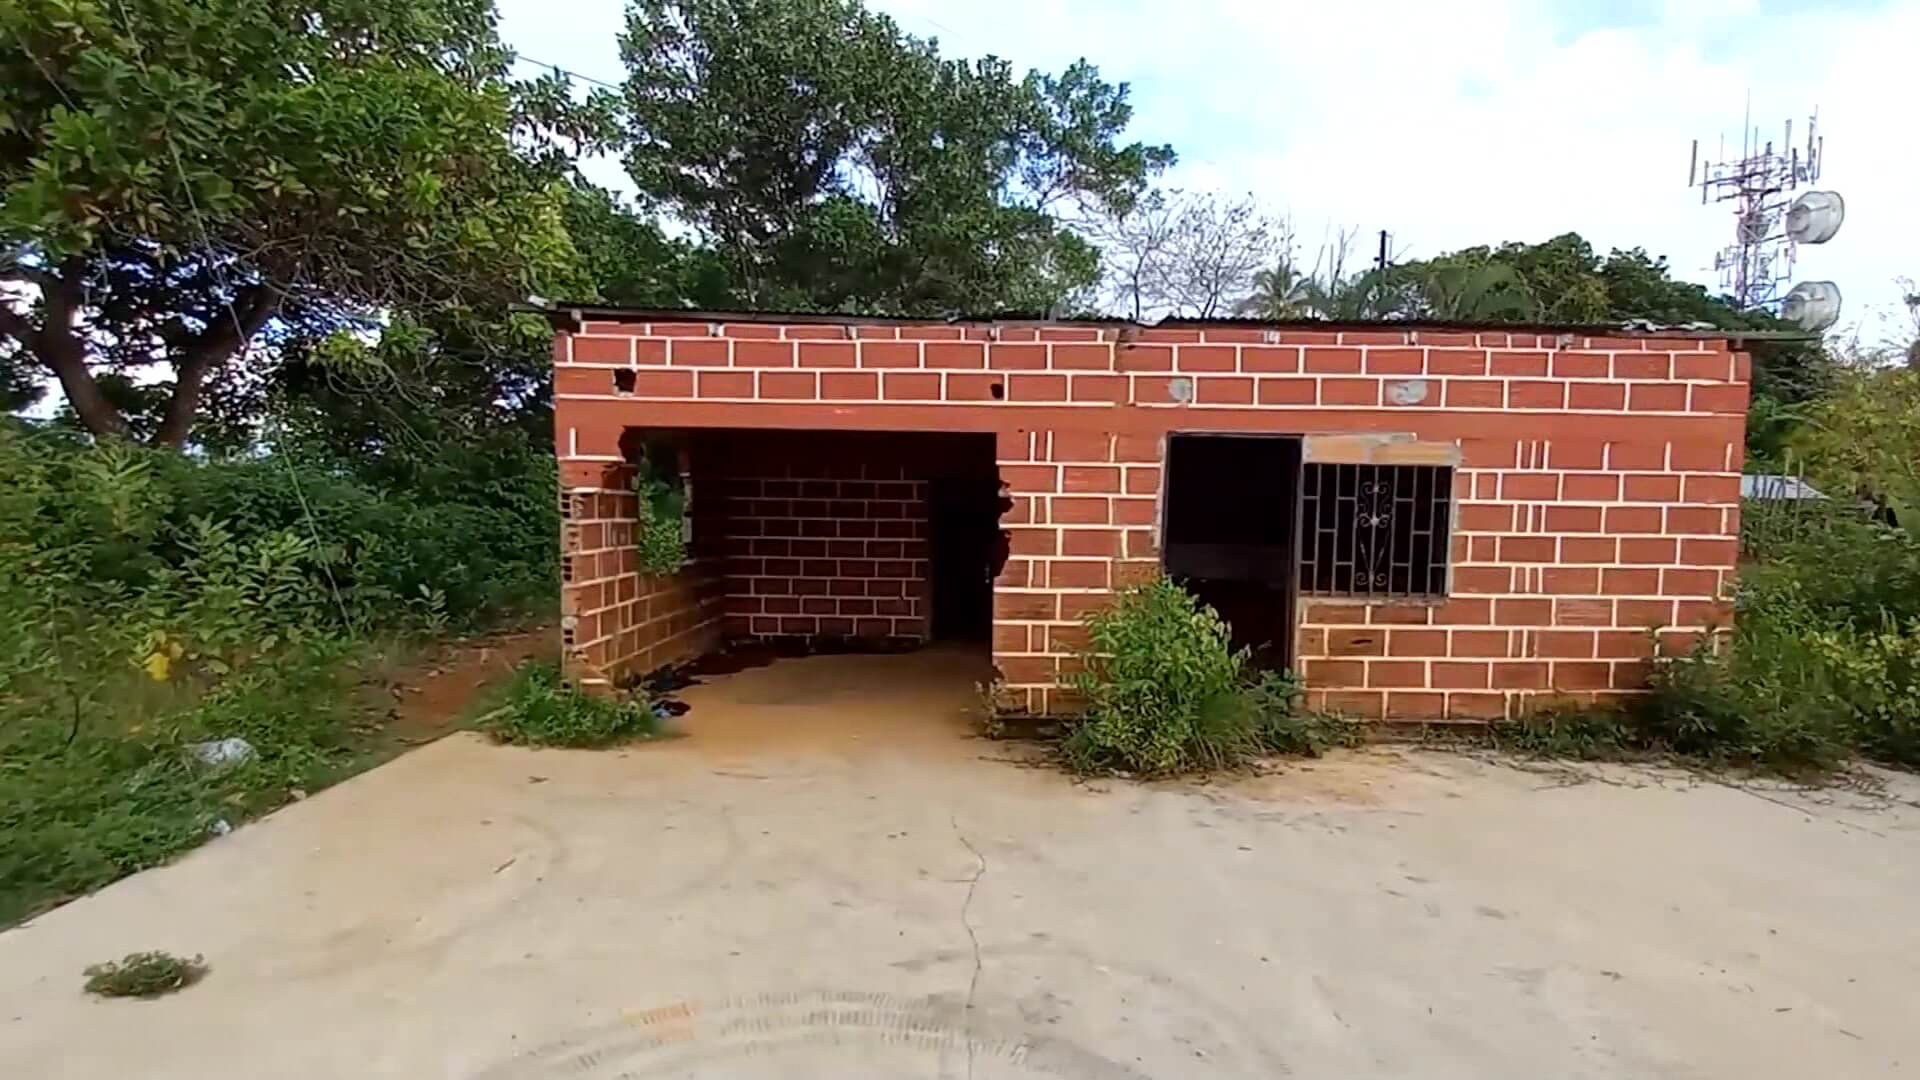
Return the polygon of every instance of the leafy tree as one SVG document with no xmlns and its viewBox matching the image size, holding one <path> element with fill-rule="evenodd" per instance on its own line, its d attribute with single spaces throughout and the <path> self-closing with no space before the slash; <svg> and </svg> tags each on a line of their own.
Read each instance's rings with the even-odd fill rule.
<svg viewBox="0 0 1920 1080">
<path fill-rule="evenodd" d="M 1102 255 L 1104 307 L 1135 319 L 1167 314 L 1203 318 L 1227 314 L 1248 294 L 1273 251 L 1288 246 L 1286 225 L 1264 214 L 1251 196 L 1231 200 L 1214 194 L 1155 189 L 1118 211 L 1097 202 L 1084 208 L 1076 225 L 1099 247 Z"/>
<path fill-rule="evenodd" d="M 1131 117 L 1126 85 L 1108 85 L 1083 61 L 1057 76 L 1034 73 L 1018 78 L 1003 60 L 954 61 L 853 0 L 635 0 L 622 38 L 630 141 L 626 162 L 647 207 L 691 224 L 725 262 L 740 300 L 756 307 L 935 314 L 955 311 L 1050 310 L 1097 280 L 1098 252 L 1054 216 L 1067 199 L 1086 196 L 1123 209 L 1174 155 L 1166 148 L 1116 142 Z"/>
<path fill-rule="evenodd" d="M 577 261 L 563 227 L 564 197 L 553 185 L 570 167 L 570 151 L 595 144 L 610 122 L 606 98 L 576 106 L 559 80 L 512 83 L 487 0 L 0 0 L 0 280 L 25 289 L 0 305 L 0 341 L 58 378 L 77 421 L 96 434 L 142 435 L 158 445 L 182 446 L 207 406 L 208 390 L 259 340 L 271 345 L 366 321 L 377 311 L 457 302 L 493 307 L 535 291 L 558 292 Z M 110 390 L 113 378 L 146 383 L 135 402 Z"/>
</svg>

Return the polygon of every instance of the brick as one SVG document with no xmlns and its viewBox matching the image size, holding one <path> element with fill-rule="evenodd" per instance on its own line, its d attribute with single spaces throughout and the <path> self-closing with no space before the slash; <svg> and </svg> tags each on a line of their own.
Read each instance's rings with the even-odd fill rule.
<svg viewBox="0 0 1920 1080">
<path fill-rule="evenodd" d="M 1392 660 L 1372 660 L 1366 664 L 1366 683 L 1369 687 L 1394 689 L 1398 688 L 1415 689 L 1427 686 L 1426 662 L 1422 661 Z"/>
<path fill-rule="evenodd" d="M 1553 378 L 1586 379 L 1604 379 L 1610 375 L 1610 356 L 1605 353 L 1565 351 L 1552 355 L 1550 368 Z"/>
<path fill-rule="evenodd" d="M 1498 542 L 1498 559 L 1503 562 L 1514 563 L 1549 563 L 1558 560 L 1557 542 L 1553 537 L 1530 536 L 1502 536 Z"/>
<path fill-rule="evenodd" d="M 1663 509 L 1655 506 L 1617 506 L 1605 508 L 1605 530 L 1611 534 L 1660 534 L 1665 531 Z"/>
<path fill-rule="evenodd" d="M 1533 376 L 1538 377 L 1547 375 L 1549 371 L 1549 356 L 1546 352 L 1526 351 L 1493 351 L 1490 356 L 1490 373 L 1497 376 Z"/>
<path fill-rule="evenodd" d="M 986 345 L 981 342 L 929 342 L 924 345 L 924 365 L 929 368 L 958 369 L 980 369 L 986 366 Z"/>
<path fill-rule="evenodd" d="M 1371 604 L 1368 609 L 1368 622 L 1377 625 L 1426 625 L 1430 622 L 1431 609 L 1428 605 L 1413 603 L 1399 603 L 1395 604 Z"/>
<path fill-rule="evenodd" d="M 1366 604 L 1351 602 L 1312 601 L 1306 605 L 1303 621 L 1308 623 L 1327 624 L 1363 624 L 1366 620 Z"/>
<path fill-rule="evenodd" d="M 1129 399 L 1130 381 L 1127 376 L 1107 374 L 1077 374 L 1071 377 L 1069 391 L 1071 400 L 1078 402 L 1126 403 Z"/>
<path fill-rule="evenodd" d="M 1484 409 L 1501 409 L 1505 402 L 1505 384 L 1497 380 L 1447 379 L 1444 383 L 1443 397 L 1445 406 L 1449 408 Z"/>
<path fill-rule="evenodd" d="M 1554 622 L 1553 613 L 1554 601 L 1542 598 L 1502 598 L 1494 601 L 1494 624 L 1506 626 L 1527 626 L 1550 625 Z"/>
<path fill-rule="evenodd" d="M 1613 626 L 1613 600 L 1597 598 L 1573 598 L 1564 597 L 1553 600 L 1553 624 L 1564 626 Z"/>
<path fill-rule="evenodd" d="M 1445 693 L 1418 691 L 1390 691 L 1386 696 L 1386 718 L 1404 720 L 1438 720 L 1444 718 L 1446 711 L 1446 697 Z"/>
<path fill-rule="evenodd" d="M 1310 347 L 1303 350 L 1302 371 L 1314 374 L 1359 374 L 1362 370 L 1362 350 L 1349 348 Z"/>
<path fill-rule="evenodd" d="M 1251 405 L 1254 400 L 1254 378 L 1201 378 L 1196 380 L 1197 400 L 1198 404 Z"/>
<path fill-rule="evenodd" d="M 1512 591 L 1513 568 L 1508 566 L 1454 566 L 1451 571 L 1451 592 L 1458 594 L 1504 594 Z"/>
<path fill-rule="evenodd" d="M 1671 445 L 1668 463 L 1673 470 L 1687 472 L 1720 472 L 1729 470 L 1729 454 L 1732 446 L 1727 442 L 1705 443 L 1686 443 L 1676 442 Z"/>
<path fill-rule="evenodd" d="M 1107 589 L 1110 584 L 1108 562 L 1096 559 L 1082 560 L 1054 560 L 1045 564 L 1048 572 L 1047 585 L 1052 588 Z"/>
<path fill-rule="evenodd" d="M 1600 567 L 1573 567 L 1555 566 L 1544 568 L 1541 574 L 1541 591 L 1555 596 L 1578 595 L 1591 595 L 1598 592 L 1600 584 Z"/>
<path fill-rule="evenodd" d="M 1515 380 L 1509 383 L 1507 407 L 1514 409 L 1541 409 L 1556 410 L 1565 409 L 1567 384 L 1562 381 Z"/>
<path fill-rule="evenodd" d="M 927 401 L 939 400 L 941 395 L 941 377 L 937 374 L 921 372 L 889 372 L 882 377 L 882 394 L 885 399 Z"/>
<path fill-rule="evenodd" d="M 1708 381 L 1726 383 L 1731 381 L 1733 373 L 1731 355 L 1724 354 L 1676 353 L 1673 357 L 1673 378 L 1682 381 Z"/>
<path fill-rule="evenodd" d="M 954 373 L 946 376 L 945 391 L 946 401 L 981 401 L 1004 400 L 1006 391 L 1004 376 L 993 374 L 969 373 Z"/>
<path fill-rule="evenodd" d="M 1624 409 L 1626 404 L 1626 387 L 1620 384 L 1576 382 L 1569 384 L 1567 408 L 1577 411 L 1619 411 Z"/>
<path fill-rule="evenodd" d="M 1121 486 L 1121 469 L 1116 466 L 1069 466 L 1062 468 L 1062 490 L 1066 492 L 1085 492 L 1118 493 Z"/>
<path fill-rule="evenodd" d="M 1051 465 L 1000 465 L 998 471 L 1000 481 L 1016 492 L 1051 492 L 1056 490 L 1059 474 L 1059 467 Z"/>
<path fill-rule="evenodd" d="M 1111 370 L 1114 366 L 1114 353 L 1110 346 L 1103 344 L 1054 344 L 1051 353 L 1051 365 L 1054 369 L 1073 370 Z"/>
<path fill-rule="evenodd" d="M 1365 350 L 1363 358 L 1363 370 L 1368 374 L 1393 375 L 1421 375 L 1426 373 L 1426 351 L 1419 348 L 1373 348 Z"/>
<path fill-rule="evenodd" d="M 1612 359 L 1612 378 L 1622 380 L 1667 381 L 1672 377 L 1671 360 L 1669 354 L 1656 352 L 1616 353 Z"/>
<path fill-rule="evenodd" d="M 1058 497 L 1048 500 L 1048 520 L 1053 523 L 1070 524 L 1110 524 L 1109 500 L 1095 497 L 1081 498 Z"/>
<path fill-rule="evenodd" d="M 1660 627 L 1674 624 L 1674 602 L 1669 600 L 1635 599 L 1621 599 L 1616 602 L 1616 625 L 1623 627 Z"/>
<path fill-rule="evenodd" d="M 1660 571 L 1660 594 L 1670 596 L 1701 597 L 1718 597 L 1720 573 L 1713 569 L 1704 569 L 1673 567 Z M 1684 542 L 1682 548 L 1682 559 L 1689 562 L 1687 555 Z"/>
<path fill-rule="evenodd" d="M 1058 462 L 1105 462 L 1111 460 L 1112 442 L 1109 436 L 1103 433 L 1056 431 L 1049 436 L 1051 460 Z"/>
<path fill-rule="evenodd" d="M 1365 676 L 1366 664 L 1361 660 L 1333 659 L 1310 659 L 1304 662 L 1304 680 L 1308 686 L 1327 688 L 1362 687 L 1366 685 Z"/>
<path fill-rule="evenodd" d="M 1316 381 L 1308 378 L 1261 378 L 1257 380 L 1257 402 L 1262 405 L 1312 405 L 1316 403 Z"/>
<path fill-rule="evenodd" d="M 1635 412 L 1684 412 L 1687 408 L 1688 387 L 1681 384 L 1638 383 L 1629 385 L 1628 409 Z"/>
<path fill-rule="evenodd" d="M 1320 404 L 1324 406 L 1346 405 L 1357 406 L 1374 406 L 1380 403 L 1381 382 L 1376 379 L 1325 378 L 1320 381 Z"/>
<path fill-rule="evenodd" d="M 1602 630 L 1596 633 L 1596 657 L 1603 659 L 1625 659 L 1649 657 L 1653 655 L 1653 637 L 1644 630 Z"/>
<path fill-rule="evenodd" d="M 1123 499 L 1113 501 L 1113 523 L 1125 525 L 1153 525 L 1156 521 L 1156 499 Z M 1130 484 L 1134 475 L 1130 473 L 1128 479 Z"/>
<path fill-rule="evenodd" d="M 1453 630 L 1448 654 L 1454 657 L 1505 657 L 1509 655 L 1510 641 L 1508 632 L 1504 630 Z"/>
<path fill-rule="evenodd" d="M 697 396 L 705 398 L 752 398 L 754 394 L 754 377 L 752 373 L 731 371 L 699 371 L 697 385 Z"/>
<path fill-rule="evenodd" d="M 1683 600 L 1676 601 L 1673 624 L 1685 626 L 1725 626 L 1733 617 L 1733 606 L 1730 600 Z"/>
<path fill-rule="evenodd" d="M 1499 491 L 1501 498 L 1511 500 L 1553 500 L 1559 497 L 1559 475 L 1555 473 L 1539 472 L 1510 472 L 1500 474 Z"/>
<path fill-rule="evenodd" d="M 1159 468 L 1139 467 L 1130 467 L 1125 470 L 1124 483 L 1126 492 L 1135 495 L 1159 495 L 1160 473 Z"/>
<path fill-rule="evenodd" d="M 1548 506 L 1544 513 L 1545 531 L 1556 533 L 1583 532 L 1587 533 L 1600 532 L 1602 525 L 1602 512 L 1600 507 L 1570 506 Z"/>
<path fill-rule="evenodd" d="M 1691 412 L 1702 413 L 1744 415 L 1748 406 L 1747 386 L 1739 384 L 1725 385 L 1695 385 L 1690 388 L 1689 405 Z"/>
<path fill-rule="evenodd" d="M 1272 346 L 1245 346 L 1240 351 L 1240 371 L 1252 373 L 1290 373 L 1299 371 L 1301 364 L 1301 350 L 1296 347 Z"/>
<path fill-rule="evenodd" d="M 634 339 L 626 336 L 614 337 L 591 337 L 583 335 L 574 335 L 571 340 L 571 359 L 573 363 L 592 364 L 609 364 L 628 365 L 633 362 Z"/>
<path fill-rule="evenodd" d="M 1068 380 L 1066 376 L 1053 374 L 1016 374 L 1008 375 L 1008 399 L 1015 401 L 1067 401 Z"/>
<path fill-rule="evenodd" d="M 1491 685 L 1497 689 L 1545 689 L 1548 685 L 1549 667 L 1546 663 L 1510 661 L 1492 664 Z"/>
<path fill-rule="evenodd" d="M 798 343 L 798 362 L 801 367 L 855 367 L 857 362 L 857 346 L 851 342 L 821 342 L 812 341 Z"/>
<path fill-rule="evenodd" d="M 1602 569 L 1602 579 L 1601 588 L 1604 593 L 1616 596 L 1638 595 L 1649 596 L 1659 594 L 1659 569 L 1619 567 L 1607 567 Z"/>
<path fill-rule="evenodd" d="M 1738 541 L 1730 538 L 1700 539 L 1689 538 L 1679 541 L 1679 562 L 1697 567 L 1733 567 L 1738 559 Z"/>
<path fill-rule="evenodd" d="M 1629 537 L 1619 540 L 1618 561 L 1624 564 L 1646 565 L 1650 564 L 1667 565 L 1675 563 L 1678 557 L 1678 541 L 1668 538 Z"/>
<path fill-rule="evenodd" d="M 1665 502 L 1679 501 L 1681 494 L 1681 477 L 1676 475 L 1631 474 L 1623 478 L 1622 497 L 1628 501 Z"/>
<path fill-rule="evenodd" d="M 1626 661 L 1613 664 L 1613 688 L 1638 690 L 1646 688 L 1652 669 L 1651 664 L 1641 661 Z"/>
<path fill-rule="evenodd" d="M 1015 555 L 1033 556 L 1040 555 L 1049 556 L 1057 554 L 1058 535 L 1056 530 L 1049 528 L 1012 528 L 1005 531 L 1009 538 L 1010 552 Z"/>
<path fill-rule="evenodd" d="M 1471 532 L 1506 532 L 1513 528 L 1515 507 L 1510 504 L 1467 503 L 1458 507 L 1456 525 L 1461 530 Z"/>
<path fill-rule="evenodd" d="M 1686 534 L 1715 536 L 1728 535 L 1734 530 L 1727 529 L 1724 522 L 1725 511 L 1719 508 L 1709 507 L 1670 506 L 1665 509 L 1665 532 L 1672 534 Z"/>
<path fill-rule="evenodd" d="M 655 370 L 643 370 L 635 373 L 634 394 L 640 397 L 690 397 L 694 395 L 694 373 L 687 371 Z"/>
<path fill-rule="evenodd" d="M 914 342 L 886 341 L 863 341 L 859 342 L 859 366 L 863 368 L 916 368 L 921 366 L 921 344 Z"/>
<path fill-rule="evenodd" d="M 794 343 L 775 341 L 742 341 L 733 342 L 733 366 L 767 368 L 792 367 L 796 365 L 796 347 Z"/>
<path fill-rule="evenodd" d="M 1429 665 L 1429 675 L 1430 685 L 1439 689 L 1483 689 L 1489 686 L 1491 665 L 1485 662 L 1436 661 Z"/>
<path fill-rule="evenodd" d="M 1158 371 L 1171 371 L 1173 367 L 1173 349 L 1168 346 L 1123 344 L 1116 351 L 1116 369 L 1125 372 Z"/>
<path fill-rule="evenodd" d="M 676 338 L 668 343 L 670 364 L 680 366 L 714 366 L 723 367 L 730 365 L 731 343 L 724 340 L 705 338 Z"/>
<path fill-rule="evenodd" d="M 1691 503 L 1715 503 L 1719 504 L 1738 503 L 1740 478 L 1736 475 L 1711 475 L 1689 474 L 1684 477 L 1683 492 L 1684 501 Z"/>
<path fill-rule="evenodd" d="M 1587 630 L 1542 630 L 1533 635 L 1536 655 L 1549 658 L 1593 659 L 1596 655 L 1596 632 Z"/>
<path fill-rule="evenodd" d="M 1485 350 L 1461 348 L 1429 348 L 1427 352 L 1426 373 L 1431 376 L 1481 376 L 1488 373 L 1488 355 Z"/>
<path fill-rule="evenodd" d="M 997 621 L 1052 621 L 1060 614 L 1059 597 L 1050 593 L 1009 593 L 996 591 L 994 598 L 994 616 Z"/>
<path fill-rule="evenodd" d="M 1376 656 L 1385 655 L 1389 631 L 1366 628 L 1340 628 L 1327 630 L 1324 651 L 1326 655 L 1334 657 Z"/>
<path fill-rule="evenodd" d="M 1008 656 L 998 658 L 996 665 L 1004 681 L 1010 684 L 1034 684 L 1051 683 L 1055 677 L 1057 661 L 1049 656 Z"/>
<path fill-rule="evenodd" d="M 1378 690 L 1360 691 L 1350 690 L 1346 691 L 1329 691 L 1319 696 L 1319 708 L 1340 716 L 1353 719 L 1380 719 L 1384 712 L 1384 694 Z"/>
<path fill-rule="evenodd" d="M 1064 529 L 1061 534 L 1061 554 L 1072 556 L 1118 557 L 1121 553 L 1121 531 L 1101 527 L 1101 529 Z"/>
<path fill-rule="evenodd" d="M 1175 369 L 1182 372 L 1233 372 L 1237 366 L 1237 349 L 1232 346 L 1187 345 L 1177 348 L 1175 356 Z"/>
<path fill-rule="evenodd" d="M 1571 662 L 1562 661 L 1551 664 L 1550 683 L 1554 690 L 1602 690 L 1610 688 L 1612 665 L 1607 662 Z"/>
<path fill-rule="evenodd" d="M 1443 625 L 1457 626 L 1486 625 L 1492 622 L 1493 606 L 1491 599 L 1475 597 L 1453 597 L 1433 609 L 1431 623 L 1436 626 Z"/>
<path fill-rule="evenodd" d="M 1122 434 L 1116 436 L 1113 453 L 1113 459 L 1119 462 L 1159 464 L 1162 457 L 1162 439 L 1156 435 Z"/>
<path fill-rule="evenodd" d="M 1448 718 L 1453 719 L 1470 719 L 1495 720 L 1504 718 L 1506 714 L 1506 695 L 1494 693 L 1448 693 L 1447 698 Z"/>
<path fill-rule="evenodd" d="M 1616 442 L 1608 443 L 1607 458 L 1607 469 L 1614 471 L 1658 471 L 1665 469 L 1667 448 L 1664 442 Z"/>
<path fill-rule="evenodd" d="M 1394 627 L 1387 632 L 1386 655 L 1405 657 L 1443 657 L 1448 655 L 1448 631 L 1440 629 L 1422 629 Z M 1328 632 L 1331 644 L 1332 632 Z"/>
</svg>

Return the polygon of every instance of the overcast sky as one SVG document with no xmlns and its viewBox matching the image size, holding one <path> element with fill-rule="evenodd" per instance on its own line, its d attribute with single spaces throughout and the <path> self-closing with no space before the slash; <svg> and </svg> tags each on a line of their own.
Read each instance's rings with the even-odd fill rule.
<svg viewBox="0 0 1920 1080">
<path fill-rule="evenodd" d="M 1406 0 L 1185 0 L 868 0 L 918 37 L 937 37 L 948 56 L 1000 55 L 1020 66 L 1056 71 L 1084 55 L 1109 79 L 1132 84 L 1133 138 L 1172 145 L 1181 157 L 1171 185 L 1255 195 L 1272 211 L 1291 216 L 1307 256 L 1337 227 L 1390 231 L 1398 256 L 1417 259 L 1479 242 L 1537 241 L 1572 229 L 1599 248 L 1639 246 L 1669 257 L 1678 274 L 1713 286 L 1712 254 L 1732 238 L 1728 207 L 1704 207 L 1686 184 L 1690 140 L 1711 157 L 1723 137 L 1737 147 L 1749 93 L 1754 124 L 1777 143 L 1790 117 L 1798 140 L 1816 106 L 1828 150 L 1821 184 L 1846 198 L 1847 222 L 1833 242 L 1801 248 L 1797 278 L 1835 280 L 1846 298 L 1843 325 L 1864 321 L 1863 336 L 1876 340 L 1905 322 L 1895 277 L 1920 277 L 1920 140 L 1914 133 L 1915 44 L 1920 42 L 1920 0 L 1835 0 L 1822 4 L 1764 0 L 1472 0 L 1461 3 Z M 615 40 L 623 25 L 622 0 L 499 0 L 502 36 L 523 55 L 611 82 L 622 78 Z M 616 164 L 599 163 L 590 171 L 601 183 L 625 182 Z"/>
</svg>

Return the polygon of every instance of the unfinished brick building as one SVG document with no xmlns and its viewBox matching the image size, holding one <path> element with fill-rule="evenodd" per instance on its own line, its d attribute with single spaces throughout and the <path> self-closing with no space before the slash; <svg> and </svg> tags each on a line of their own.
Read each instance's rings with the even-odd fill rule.
<svg viewBox="0 0 1920 1080">
<path fill-rule="evenodd" d="M 1072 707 L 1054 682 L 1083 639 L 1080 618 L 1125 584 L 1164 570 L 1220 609 L 1263 662 L 1298 669 L 1316 703 L 1364 718 L 1473 719 L 1505 717 L 1550 697 L 1587 698 L 1641 687 L 1656 633 L 1675 647 L 1730 617 L 1726 596 L 1735 560 L 1749 361 L 1723 333 L 1371 324 L 941 322 L 567 308 L 555 311 L 556 444 L 562 485 L 565 636 L 570 673 L 587 683 L 617 681 L 743 638 L 861 639 L 899 645 L 951 637 L 987 647 L 1014 704 L 1039 715 Z M 672 577 L 641 575 L 633 545 L 635 465 L 676 475 L 690 499 L 690 562 Z"/>
</svg>

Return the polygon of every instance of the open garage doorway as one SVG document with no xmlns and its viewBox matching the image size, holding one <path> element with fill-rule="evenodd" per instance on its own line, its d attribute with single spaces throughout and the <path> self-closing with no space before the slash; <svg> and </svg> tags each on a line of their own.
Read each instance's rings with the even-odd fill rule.
<svg viewBox="0 0 1920 1080">
<path fill-rule="evenodd" d="M 906 651 L 937 642 L 968 643 L 985 655 L 990 635 L 993 578 L 1004 558 L 999 519 L 1002 510 L 992 435 L 964 433 L 902 433 L 723 429 L 692 432 L 685 436 L 695 551 L 713 560 L 725 594 L 724 640 L 733 645 L 757 641 L 805 652 Z"/>
<path fill-rule="evenodd" d="M 1298 544 L 1302 443 L 1297 436 L 1210 434 L 1173 434 L 1168 441 L 1162 547 L 1165 570 L 1230 623 L 1234 647 L 1247 647 L 1260 667 L 1277 670 L 1293 667 L 1298 573 Z"/>
</svg>

